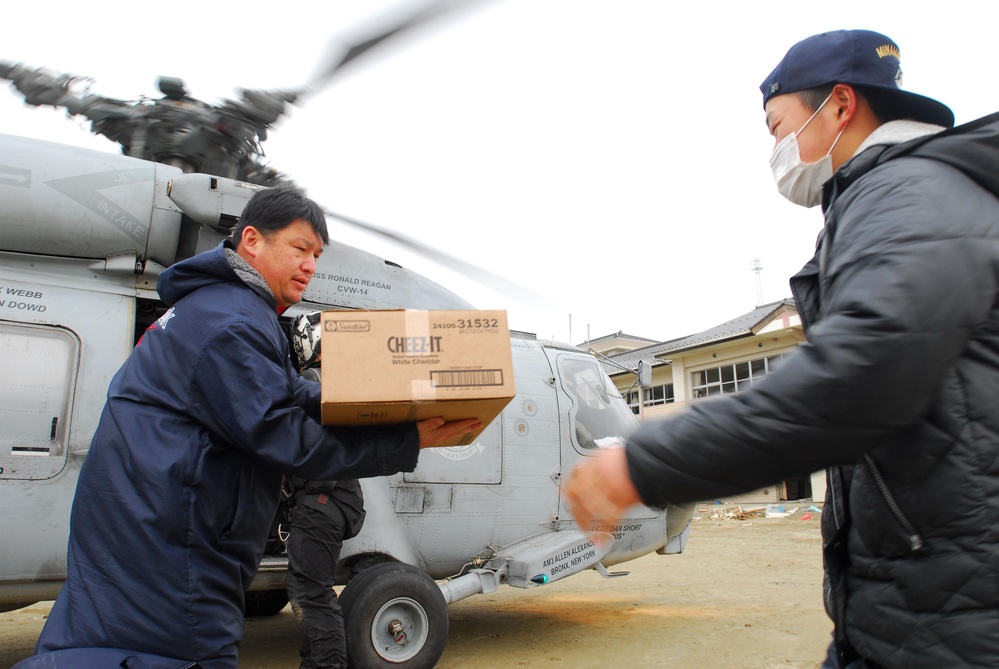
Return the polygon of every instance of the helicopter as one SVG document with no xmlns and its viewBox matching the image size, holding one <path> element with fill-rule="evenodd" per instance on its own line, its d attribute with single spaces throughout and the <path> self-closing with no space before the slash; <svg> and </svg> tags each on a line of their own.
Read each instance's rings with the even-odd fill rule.
<svg viewBox="0 0 999 669">
<path fill-rule="evenodd" d="M 91 121 L 91 130 L 121 144 L 121 155 L 0 133 L 0 348 L 5 370 L 0 388 L 0 533 L 20 540 L 0 544 L 0 611 L 55 598 L 65 577 L 69 513 L 77 477 L 101 413 L 108 384 L 144 330 L 167 311 L 156 292 L 156 278 L 167 266 L 220 244 L 238 219 L 248 199 L 260 188 L 292 186 L 291 178 L 262 161 L 261 144 L 288 106 L 308 99 L 310 89 L 243 90 L 239 99 L 210 104 L 190 97 L 181 79 L 160 78 L 161 97 L 131 103 L 75 91 L 72 75 L 56 75 L 24 64 L 0 63 L 0 78 L 8 79 L 29 105 L 58 107 Z M 632 508 L 618 524 L 583 533 L 559 494 L 562 479 L 575 463 L 638 428 L 637 420 L 595 356 L 574 346 L 516 331 L 510 332 L 517 396 L 471 445 L 423 451 L 416 471 L 362 481 L 367 517 L 360 535 L 344 543 L 338 573 L 352 664 L 367 667 L 432 667 L 442 654 L 448 635 L 447 605 L 500 587 L 537 588 L 590 569 L 612 578 L 610 567 L 652 552 L 680 553 L 688 541 L 693 507 Z M 471 303 L 437 282 L 356 247 L 332 239 L 301 302 L 281 317 L 331 309 L 473 309 Z M 287 559 L 278 540 L 270 545 L 247 599 L 247 615 L 271 615 L 284 608 Z M 438 1 L 422 7 L 382 31 L 352 45 L 311 84 L 326 86 L 341 68 L 384 41 L 462 5 Z M 327 210 L 328 216 L 406 245 L 493 285 L 518 287 L 405 235 Z M 350 565 L 365 567 L 347 581 Z"/>
</svg>

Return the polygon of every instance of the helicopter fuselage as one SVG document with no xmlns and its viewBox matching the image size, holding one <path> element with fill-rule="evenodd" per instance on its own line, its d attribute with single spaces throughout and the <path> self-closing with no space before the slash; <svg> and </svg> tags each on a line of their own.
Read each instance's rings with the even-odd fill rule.
<svg viewBox="0 0 999 669">
<path fill-rule="evenodd" d="M 186 174 L 177 168 L 133 158 L 0 134 L 0 352 L 5 372 L 0 381 L 0 510 L 0 590 L 0 611 L 56 597 L 65 577 L 70 511 L 80 466 L 86 456 L 112 378 L 147 325 L 166 310 L 156 291 L 156 277 L 166 266 L 218 244 L 238 218 L 247 199 L 262 186 L 201 174 Z M 590 568 L 598 570 L 652 552 L 681 552 L 688 535 L 691 508 L 652 509 L 637 505 L 615 527 L 600 528 L 605 541 L 596 543 L 579 530 L 559 494 L 561 479 L 579 459 L 594 455 L 607 438 L 624 437 L 638 423 L 594 357 L 573 346 L 514 332 L 511 338 L 517 395 L 471 446 L 424 450 L 415 472 L 363 481 L 367 520 L 361 533 L 344 545 L 343 561 L 362 556 L 413 565 L 438 581 L 447 602 L 494 589 L 500 583 L 534 588 Z M 324 309 L 472 309 L 468 302 L 433 281 L 369 253 L 334 241 L 323 255 L 303 301 L 285 315 Z M 267 555 L 253 586 L 259 592 L 284 590 L 285 557 Z"/>
</svg>

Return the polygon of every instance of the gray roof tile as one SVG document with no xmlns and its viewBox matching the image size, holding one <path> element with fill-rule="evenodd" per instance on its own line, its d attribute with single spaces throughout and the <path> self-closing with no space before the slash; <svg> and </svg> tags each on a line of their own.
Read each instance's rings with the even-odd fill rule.
<svg viewBox="0 0 999 669">
<path fill-rule="evenodd" d="M 659 357 L 665 354 L 699 347 L 707 344 L 750 335 L 758 327 L 768 322 L 784 306 L 795 308 L 794 300 L 788 298 L 780 301 L 762 305 L 747 313 L 702 332 L 659 343 L 606 357 L 602 362 L 607 373 L 611 375 L 624 371 L 621 367 L 631 370 L 637 369 L 639 360 L 654 366 L 666 363 Z"/>
</svg>

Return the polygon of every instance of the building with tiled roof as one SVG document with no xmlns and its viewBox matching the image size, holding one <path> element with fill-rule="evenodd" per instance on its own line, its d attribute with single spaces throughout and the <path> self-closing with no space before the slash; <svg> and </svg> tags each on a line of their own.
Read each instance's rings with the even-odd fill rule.
<svg viewBox="0 0 999 669">
<path fill-rule="evenodd" d="M 606 371 L 642 422 L 665 417 L 685 410 L 690 403 L 744 390 L 773 370 L 805 340 L 801 321 L 793 300 L 785 299 L 761 306 L 707 330 L 668 341 L 636 346 L 629 350 L 608 354 L 591 344 L 590 349 L 602 362 Z M 785 499 L 820 498 L 824 495 L 824 475 L 803 472 L 799 478 L 778 482 L 773 486 L 726 502 L 777 502 Z M 651 369 L 651 383 L 643 389 L 638 382 L 639 366 Z M 612 340 L 604 337 L 593 342 L 605 343 Z M 643 338 L 630 337 L 638 344 Z"/>
</svg>

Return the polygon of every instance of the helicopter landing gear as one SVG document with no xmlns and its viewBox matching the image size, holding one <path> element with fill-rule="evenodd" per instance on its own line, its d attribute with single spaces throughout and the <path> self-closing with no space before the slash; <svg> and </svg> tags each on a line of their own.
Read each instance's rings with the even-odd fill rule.
<svg viewBox="0 0 999 669">
<path fill-rule="evenodd" d="M 383 669 L 432 669 L 443 652 L 448 633 L 448 614 L 447 605 L 439 587 L 433 579 L 421 569 L 402 563 L 390 562 L 376 565 L 355 576 L 342 591 L 340 598 L 346 629 L 348 659 L 351 667 Z"/>
</svg>

